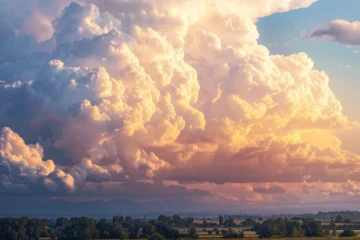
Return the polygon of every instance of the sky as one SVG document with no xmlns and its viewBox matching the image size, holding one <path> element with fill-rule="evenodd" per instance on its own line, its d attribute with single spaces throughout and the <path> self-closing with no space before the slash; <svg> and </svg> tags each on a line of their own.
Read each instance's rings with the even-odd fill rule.
<svg viewBox="0 0 360 240">
<path fill-rule="evenodd" d="M 110 200 L 120 198 L 148 201 L 182 198 L 211 205 L 225 203 L 242 209 L 269 206 L 280 209 L 284 206 L 308 207 L 318 205 L 344 209 L 360 200 L 360 114 L 357 109 L 359 83 L 357 79 L 360 54 L 360 23 L 356 11 L 360 6 L 358 0 L 228 0 L 224 1 L 206 0 L 80 0 L 76 1 L 42 0 L 0 0 L 0 140 L 0 197 L 59 199 L 71 201 Z"/>
<path fill-rule="evenodd" d="M 345 44 L 340 44 L 330 41 L 316 40 L 310 41 L 302 36 L 302 32 L 310 32 L 319 26 L 327 24 L 333 20 L 339 19 L 343 19 L 351 22 L 359 20 L 357 10 L 360 6 L 360 2 L 355 0 L 346 0 L 342 1 L 334 0 L 320 0 L 312 5 L 308 8 L 301 9 L 284 13 L 276 14 L 260 19 L 257 24 L 258 30 L 260 34 L 259 43 L 268 47 L 272 54 L 282 54 L 287 55 L 299 52 L 305 52 L 313 59 L 316 69 L 324 70 L 331 79 L 330 84 L 332 90 L 343 104 L 344 112 L 351 119 L 360 119 L 360 113 L 354 109 L 357 98 L 357 90 L 360 86 L 357 77 L 360 57 L 358 47 Z"/>
</svg>

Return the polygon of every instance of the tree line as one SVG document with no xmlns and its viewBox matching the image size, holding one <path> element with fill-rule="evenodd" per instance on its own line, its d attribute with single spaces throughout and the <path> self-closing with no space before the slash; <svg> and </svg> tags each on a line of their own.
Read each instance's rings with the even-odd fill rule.
<svg viewBox="0 0 360 240">
<path fill-rule="evenodd" d="M 67 240 L 94 239 L 135 239 L 139 238 L 158 239 L 177 239 L 181 236 L 177 227 L 183 226 L 185 227 L 194 220 L 189 219 L 183 219 L 178 216 L 173 216 L 171 219 L 161 215 L 158 220 L 143 221 L 139 220 L 134 220 L 130 217 L 116 216 L 111 220 L 101 219 L 97 221 L 93 218 L 85 217 L 66 218 L 62 217 L 58 218 L 54 221 L 43 219 L 29 218 L 25 217 L 19 218 L 0 218 L 0 240 L 34 240 L 43 237 L 47 237 L 51 239 Z"/>
<path fill-rule="evenodd" d="M 334 222 L 331 222 L 330 225 L 323 226 L 321 221 L 312 219 L 304 218 L 298 218 L 295 220 L 290 220 L 287 218 L 280 218 L 274 219 L 269 219 L 261 222 L 256 222 L 250 219 L 246 220 L 247 224 L 252 225 L 252 230 L 256 231 L 260 238 L 300 238 L 309 237 L 307 238 L 316 237 L 325 237 L 336 236 L 336 226 Z M 355 232 L 351 230 L 344 230 L 340 235 L 340 237 L 352 237 L 357 236 Z"/>
<path fill-rule="evenodd" d="M 114 239 L 146 239 L 153 240 L 176 239 L 198 239 L 199 235 L 196 229 L 200 227 L 204 227 L 203 231 L 211 235 L 220 235 L 224 238 L 244 238 L 244 232 L 238 229 L 239 226 L 248 228 L 248 230 L 256 231 L 260 238 L 286 238 L 321 237 L 330 236 L 336 232 L 336 226 L 334 222 L 324 228 L 320 222 L 312 219 L 302 219 L 290 220 L 287 218 L 270 219 L 258 221 L 248 218 L 238 226 L 230 216 L 224 217 L 220 215 L 218 223 L 204 221 L 201 223 L 196 223 L 192 217 L 182 218 L 177 215 L 170 216 L 161 215 L 156 219 L 152 220 L 138 219 L 134 219 L 129 216 L 125 217 L 121 216 L 115 216 L 111 219 L 103 219 L 97 220 L 87 217 L 79 217 L 67 218 L 61 217 L 54 220 L 31 218 L 24 217 L 20 218 L 0 218 L 0 240 L 35 240 L 45 237 L 52 239 L 67 240 Z M 346 230 L 340 235 L 344 237 L 351 236 L 356 236 L 355 232 L 351 230 Z M 213 230 L 205 229 L 209 227 L 214 227 Z M 179 229 L 188 229 L 185 231 L 179 231 Z M 221 231 L 216 227 L 222 227 Z"/>
<path fill-rule="evenodd" d="M 319 211 L 318 213 L 314 213 L 294 214 L 277 214 L 272 216 L 273 220 L 274 219 L 281 217 L 287 218 L 291 219 L 295 217 L 300 218 L 323 219 L 321 220 L 333 220 L 337 223 L 346 223 L 349 221 L 356 220 L 360 220 L 360 212 L 358 211 L 335 211 L 325 212 Z M 240 216 L 236 216 L 235 214 L 234 218 L 237 219 L 245 219 L 249 217 Z M 257 218 L 257 216 L 251 216 L 251 218 Z"/>
</svg>

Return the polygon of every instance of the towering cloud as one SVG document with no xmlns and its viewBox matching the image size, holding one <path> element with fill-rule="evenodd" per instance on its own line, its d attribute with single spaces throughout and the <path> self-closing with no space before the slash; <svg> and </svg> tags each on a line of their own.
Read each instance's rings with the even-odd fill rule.
<svg viewBox="0 0 360 240">
<path fill-rule="evenodd" d="M 0 52 L 7 52 L 0 59 L 0 127 L 3 127 L 0 148 L 1 191 L 16 191 L 21 188 L 24 192 L 45 191 L 53 195 L 78 195 L 95 194 L 143 197 L 153 191 L 164 197 L 173 196 L 175 191 L 184 196 L 236 199 L 240 201 L 281 200 L 279 196 L 293 193 L 292 199 L 302 199 L 298 192 L 287 191 L 288 184 L 299 190 L 315 182 L 328 182 L 339 184 L 359 181 L 359 156 L 341 148 L 341 142 L 331 133 L 334 129 L 359 127 L 359 123 L 349 121 L 342 113 L 342 106 L 329 87 L 329 77 L 323 72 L 314 70 L 312 61 L 304 52 L 288 56 L 270 55 L 267 48 L 257 43 L 258 33 L 254 22 L 260 17 L 274 13 L 308 6 L 315 1 L 251 1 L 244 0 L 220 2 L 216 1 L 132 1 L 108 0 L 72 2 L 64 6 L 56 1 L 48 1 L 55 14 L 46 14 L 40 1 L 34 1 L 31 19 L 36 22 L 51 22 L 46 35 L 23 24 L 29 15 L 11 16 L 20 24 L 16 26 L 1 20 L 7 40 L 0 43 Z M 227 184 L 240 184 L 241 191 L 228 194 Z M 214 184 L 225 192 L 211 195 Z M 11 51 L 21 45 L 20 51 Z M 237 193 L 245 193 L 242 199 Z M 0 6 L 6 8 L 3 1 Z"/>
</svg>

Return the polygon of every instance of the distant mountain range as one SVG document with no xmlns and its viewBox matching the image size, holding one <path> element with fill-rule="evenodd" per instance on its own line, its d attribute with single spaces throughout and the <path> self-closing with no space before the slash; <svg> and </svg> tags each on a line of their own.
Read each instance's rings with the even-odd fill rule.
<svg viewBox="0 0 360 240">
<path fill-rule="evenodd" d="M 150 218 L 155 217 L 165 213 L 171 214 L 178 213 L 182 213 L 182 215 L 217 215 L 210 212 L 211 206 L 205 206 L 201 203 L 182 199 L 174 199 L 161 201 L 145 202 L 138 202 L 127 199 L 119 199 L 108 201 L 71 202 L 60 200 L 37 200 L 18 197 L 20 198 L 0 198 L 0 216 L 19 216 L 50 217 L 67 216 L 65 217 L 78 216 L 109 217 L 121 214 L 141 217 L 145 216 Z"/>
<path fill-rule="evenodd" d="M 285 214 L 291 217 L 301 213 L 316 213 L 322 211 L 359 210 L 359 202 L 348 202 L 340 208 L 330 204 L 319 203 L 305 206 L 297 204 L 285 204 L 281 206 L 277 205 L 251 206 L 239 206 L 239 203 L 231 201 L 224 201 L 220 203 L 207 204 L 189 199 L 183 199 L 179 198 L 159 201 L 139 202 L 128 199 L 117 199 L 109 201 L 99 201 L 73 202 L 62 200 L 55 200 L 31 197 L 0 197 L 0 217 L 9 216 L 19 217 L 22 216 L 51 218 L 55 218 L 61 216 L 67 217 L 80 216 L 87 216 L 97 218 L 110 218 L 116 215 L 131 216 L 139 218 L 147 217 L 148 218 L 157 218 L 160 214 L 169 215 L 178 214 L 183 217 L 187 216 L 198 217 L 214 217 L 220 214 L 241 215 L 272 216 L 280 216 L 277 214 Z"/>
</svg>

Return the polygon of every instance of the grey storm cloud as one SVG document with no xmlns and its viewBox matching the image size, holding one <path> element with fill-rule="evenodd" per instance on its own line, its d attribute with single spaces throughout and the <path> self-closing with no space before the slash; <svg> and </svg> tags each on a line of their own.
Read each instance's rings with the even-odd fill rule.
<svg viewBox="0 0 360 240">
<path fill-rule="evenodd" d="M 347 22 L 349 21 L 338 19 L 340 20 L 335 20 L 325 25 L 320 26 L 315 29 L 312 33 L 306 36 L 307 38 L 312 39 L 320 39 L 332 41 L 347 45 L 356 45 L 354 46 L 360 45 L 360 22 L 356 21 L 352 22 Z"/>
</svg>

